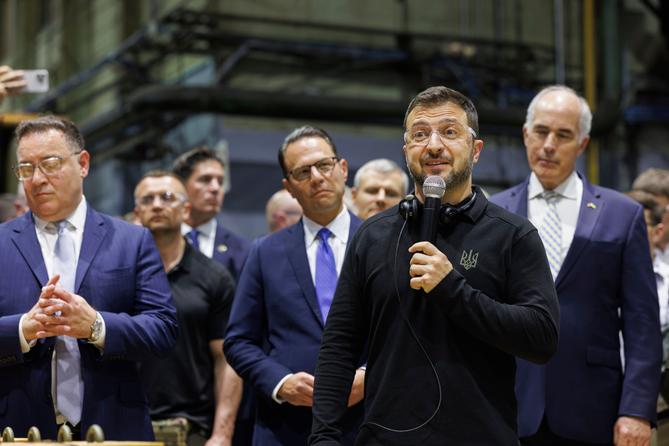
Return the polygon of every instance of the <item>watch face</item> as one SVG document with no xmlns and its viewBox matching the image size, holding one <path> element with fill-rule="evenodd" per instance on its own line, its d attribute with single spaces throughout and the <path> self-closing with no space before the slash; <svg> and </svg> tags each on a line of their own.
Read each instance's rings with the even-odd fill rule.
<svg viewBox="0 0 669 446">
<path fill-rule="evenodd" d="M 102 324 L 98 316 L 94 322 L 91 327 L 91 335 L 90 340 L 93 342 L 97 341 L 100 335 Z"/>
</svg>

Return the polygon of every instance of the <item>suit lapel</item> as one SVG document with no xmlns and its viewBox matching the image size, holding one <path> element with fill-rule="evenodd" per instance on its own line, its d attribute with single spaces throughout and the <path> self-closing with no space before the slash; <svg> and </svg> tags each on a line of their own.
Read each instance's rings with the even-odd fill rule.
<svg viewBox="0 0 669 446">
<path fill-rule="evenodd" d="M 226 259 L 230 255 L 229 250 L 229 245 L 226 243 L 229 235 L 228 233 L 224 232 L 220 226 L 220 223 L 217 223 L 217 228 L 215 234 L 214 246 L 213 257 L 218 261 L 228 266 Z"/>
<path fill-rule="evenodd" d="M 577 261 L 583 249 L 590 239 L 594 228 L 605 204 L 601 198 L 601 195 L 595 191 L 593 187 L 585 178 L 581 177 L 583 184 L 583 193 L 574 237 L 568 251 L 559 273 L 556 279 L 556 287 L 560 284 Z"/>
<path fill-rule="evenodd" d="M 507 210 L 521 216 L 527 218 L 528 214 L 528 192 L 529 176 L 524 182 L 511 189 L 511 195 L 507 205 Z"/>
<path fill-rule="evenodd" d="M 45 285 L 48 281 L 48 275 L 37 236 L 33 218 L 31 212 L 27 212 L 24 216 L 20 217 L 20 221 L 15 229 L 12 237 L 12 241 L 30 268 L 34 276 L 41 285 Z"/>
<path fill-rule="evenodd" d="M 75 283 L 75 293 L 77 293 L 86 274 L 105 236 L 107 231 L 104 225 L 104 222 L 100 215 L 89 206 L 88 208 L 82 241 L 82 244 L 78 261 L 76 278 Z"/>
<path fill-rule="evenodd" d="M 350 245 L 352 238 L 357 230 L 362 224 L 362 220 L 361 220 L 356 216 L 350 212 L 349 211 L 350 219 L 350 223 L 348 236 L 346 248 L 347 250 Z"/>
<path fill-rule="evenodd" d="M 296 279 L 302 290 L 302 294 L 315 317 L 323 328 L 324 324 L 316 295 L 307 257 L 304 236 L 305 238 L 302 220 L 300 221 L 286 230 L 286 237 L 284 238 L 285 248 L 290 263 L 295 273 Z"/>
</svg>

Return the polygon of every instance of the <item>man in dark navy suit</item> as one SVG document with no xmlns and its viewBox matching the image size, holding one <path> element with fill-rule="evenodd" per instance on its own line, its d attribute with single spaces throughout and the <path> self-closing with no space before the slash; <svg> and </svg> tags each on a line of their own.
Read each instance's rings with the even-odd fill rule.
<svg viewBox="0 0 669 446">
<path fill-rule="evenodd" d="M 655 418 L 661 360 L 661 344 L 657 294 L 642 207 L 618 192 L 591 184 L 575 168 L 576 160 L 588 144 L 592 115 L 585 100 L 568 87 L 552 85 L 539 92 L 529 106 L 523 133 L 531 175 L 523 183 L 492 197 L 491 201 L 529 219 L 539 229 L 554 279 L 560 305 L 560 336 L 557 354 L 544 366 L 518 360 L 516 387 L 519 417 L 519 434 L 524 445 L 566 444 L 648 445 Z M 621 362 L 620 333 L 624 344 L 624 358 Z"/>
<path fill-rule="evenodd" d="M 183 154 L 174 161 L 173 172 L 180 177 L 186 186 L 189 202 L 193 204 L 182 228 L 182 232 L 193 245 L 208 257 L 212 258 L 225 266 L 237 281 L 247 256 L 249 248 L 249 241 L 225 228 L 220 223 L 216 218 L 220 211 L 224 200 L 224 186 L 225 172 L 223 160 L 207 147 L 198 147 Z"/>
<path fill-rule="evenodd" d="M 224 345 L 226 357 L 243 379 L 251 383 L 257 394 L 258 409 L 253 438 L 253 445 L 264 446 L 283 445 L 288 446 L 305 445 L 311 428 L 311 412 L 315 367 L 323 330 L 346 249 L 350 239 L 360 224 L 360 220 L 347 211 L 343 203 L 344 188 L 348 172 L 347 161 L 339 157 L 335 146 L 329 135 L 321 129 L 306 126 L 297 129 L 287 136 L 279 152 L 279 160 L 284 176 L 283 185 L 297 200 L 303 208 L 304 216 L 298 223 L 254 242 L 237 288 Z M 350 393 L 349 406 L 356 405 L 363 397 L 364 369 L 359 369 Z M 344 423 L 349 433 L 348 444 L 352 444 L 352 434 L 356 429 L 361 409 L 360 404 L 348 413 Z"/>
<path fill-rule="evenodd" d="M 18 218 L 0 226 L 0 387 L 0 426 L 10 426 L 19 434 L 24 434 L 31 425 L 38 426 L 43 438 L 55 439 L 57 425 L 66 423 L 72 427 L 77 439 L 93 424 L 99 424 L 109 440 L 153 440 L 153 435 L 146 398 L 137 370 L 138 360 L 166 354 L 175 346 L 178 329 L 170 289 L 153 238 L 148 230 L 99 213 L 92 209 L 83 195 L 83 180 L 89 174 L 90 158 L 79 130 L 69 121 L 52 115 L 21 123 L 16 132 L 18 144 L 16 173 L 22 184 L 30 211 Z"/>
</svg>

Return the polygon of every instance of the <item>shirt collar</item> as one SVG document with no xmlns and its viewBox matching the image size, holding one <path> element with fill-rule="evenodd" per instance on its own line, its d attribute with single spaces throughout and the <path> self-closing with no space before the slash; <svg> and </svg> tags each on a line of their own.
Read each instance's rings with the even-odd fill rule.
<svg viewBox="0 0 669 446">
<path fill-rule="evenodd" d="M 214 238 L 217 227 L 217 222 L 215 217 L 205 223 L 201 225 L 196 228 L 200 234 L 207 238 Z M 182 234 L 184 235 L 190 232 L 193 228 L 189 225 L 185 223 L 182 223 Z"/>
<path fill-rule="evenodd" d="M 84 226 L 86 218 L 87 208 L 86 198 L 82 195 L 82 197 L 79 203 L 75 209 L 73 213 L 64 219 L 66 221 L 77 230 L 82 230 Z M 45 231 L 47 226 L 50 222 L 46 220 L 40 218 L 33 213 L 33 215 L 36 227 L 41 231 Z"/>
<path fill-rule="evenodd" d="M 477 195 L 471 199 L 475 200 L 470 207 L 462 212 L 462 215 L 468 218 L 473 222 L 477 221 L 480 216 L 484 211 L 487 206 L 488 201 L 484 192 L 479 186 L 473 185 L 471 191 Z"/>
<path fill-rule="evenodd" d="M 186 240 L 185 242 L 184 251 L 180 260 L 172 269 L 167 272 L 168 277 L 169 276 L 175 273 L 182 271 L 187 275 L 191 269 L 192 259 L 194 254 L 194 250 L 189 242 Z"/>
<path fill-rule="evenodd" d="M 578 182 L 581 181 L 575 169 L 563 182 L 554 189 L 554 192 L 558 193 L 561 197 L 576 200 L 578 199 Z M 543 193 L 546 191 L 533 171 L 530 176 L 528 188 L 528 195 L 529 199 L 541 198 Z"/>
<path fill-rule="evenodd" d="M 333 233 L 334 237 L 346 243 L 347 243 L 350 224 L 350 215 L 345 206 L 342 206 L 342 210 L 326 227 Z M 303 216 L 303 225 L 306 237 L 308 238 L 305 239 L 310 241 L 309 245 L 315 241 L 318 232 L 322 227 L 324 227 L 305 216 Z"/>
</svg>

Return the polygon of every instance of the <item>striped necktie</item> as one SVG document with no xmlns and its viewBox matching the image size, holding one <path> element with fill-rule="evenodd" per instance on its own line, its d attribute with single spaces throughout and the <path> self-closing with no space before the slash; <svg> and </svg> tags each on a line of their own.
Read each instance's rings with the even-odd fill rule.
<svg viewBox="0 0 669 446">
<path fill-rule="evenodd" d="M 542 198 L 546 200 L 547 208 L 543 220 L 539 229 L 539 233 L 544 245 L 552 275 L 553 279 L 555 280 L 559 272 L 562 262 L 562 229 L 560 217 L 557 210 L 557 203 L 561 195 L 553 191 L 546 191 L 542 194 Z"/>
<path fill-rule="evenodd" d="M 77 425 L 82 417 L 84 387 L 81 374 L 81 368 L 80 353 L 77 339 L 70 336 L 58 336 L 55 341 L 56 363 L 56 406 L 59 412 L 73 425 Z M 60 285 L 69 292 L 74 292 L 76 268 L 76 256 L 74 235 L 68 228 L 68 221 L 62 221 L 57 224 L 58 236 L 54 251 L 54 274 L 60 274 Z"/>
</svg>

